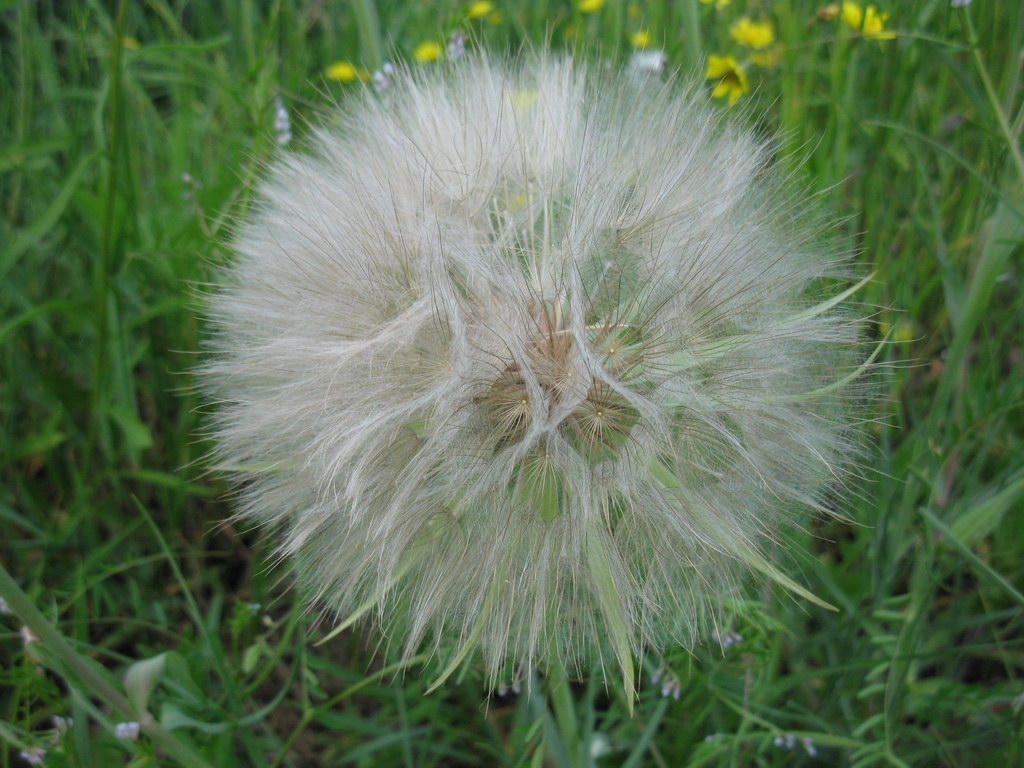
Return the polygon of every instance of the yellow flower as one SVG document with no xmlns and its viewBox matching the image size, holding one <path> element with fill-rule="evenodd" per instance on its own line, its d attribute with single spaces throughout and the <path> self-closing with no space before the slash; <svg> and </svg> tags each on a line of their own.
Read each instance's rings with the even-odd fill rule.
<svg viewBox="0 0 1024 768">
<path fill-rule="evenodd" d="M 478 0 L 477 2 L 473 2 L 469 7 L 466 14 L 468 19 L 476 19 L 481 18 L 491 13 L 494 9 L 494 4 L 488 0 Z"/>
<path fill-rule="evenodd" d="M 730 35 L 738 43 L 754 49 L 763 49 L 771 45 L 774 41 L 774 29 L 769 21 L 755 22 L 746 16 L 742 16 L 730 27 Z"/>
<path fill-rule="evenodd" d="M 637 48 L 644 48 L 650 43 L 650 36 L 647 30 L 641 29 L 633 33 L 630 37 L 630 41 L 633 46 Z"/>
<path fill-rule="evenodd" d="M 122 39 L 122 47 L 126 49 L 136 50 L 140 48 L 140 44 L 136 38 L 129 36 L 123 36 Z"/>
<path fill-rule="evenodd" d="M 749 89 L 749 84 L 744 70 L 733 56 L 725 56 L 709 55 L 705 78 L 712 80 L 717 80 L 712 93 L 715 98 L 728 98 L 730 105 L 734 104 L 739 97 Z"/>
<path fill-rule="evenodd" d="M 442 50 L 442 46 L 436 42 L 431 41 L 422 43 L 415 48 L 413 52 L 413 56 L 416 61 L 423 62 L 429 62 L 437 60 L 441 56 Z"/>
<path fill-rule="evenodd" d="M 337 61 L 325 68 L 324 73 L 326 78 L 342 82 L 351 82 L 357 79 L 365 79 L 361 71 L 348 61 Z"/>
<path fill-rule="evenodd" d="M 730 4 L 731 0 L 699 0 L 703 4 L 714 4 L 717 9 L 722 9 Z"/>
<path fill-rule="evenodd" d="M 863 8 L 856 2 L 843 2 L 840 6 L 833 4 L 826 5 L 818 11 L 818 18 L 825 20 L 831 20 L 840 15 L 844 23 L 852 29 L 862 33 L 866 38 L 880 40 L 894 39 L 897 34 L 883 30 L 885 23 L 889 17 L 889 13 L 880 13 L 873 4 Z"/>
<path fill-rule="evenodd" d="M 875 7 L 869 5 L 865 10 L 861 28 L 866 38 L 881 40 L 894 39 L 897 35 L 893 32 L 888 32 L 884 31 L 884 23 L 889 18 L 889 13 L 879 13 Z"/>
<path fill-rule="evenodd" d="M 604 0 L 579 0 L 579 10 L 584 13 L 592 13 L 600 10 L 604 4 Z"/>
<path fill-rule="evenodd" d="M 852 2 L 843 2 L 840 11 L 842 20 L 851 28 L 860 31 L 864 20 L 864 11 L 858 3 Z"/>
</svg>

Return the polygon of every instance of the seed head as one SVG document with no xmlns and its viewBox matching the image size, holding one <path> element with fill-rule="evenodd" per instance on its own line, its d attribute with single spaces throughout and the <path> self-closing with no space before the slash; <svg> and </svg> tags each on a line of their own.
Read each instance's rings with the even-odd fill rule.
<svg viewBox="0 0 1024 768">
<path fill-rule="evenodd" d="M 373 614 L 389 639 L 411 655 L 427 645 L 447 657 L 447 673 L 479 650 L 493 684 L 537 663 L 618 665 L 631 691 L 635 652 L 694 642 L 710 632 L 741 577 L 753 571 L 807 595 L 765 557 L 780 529 L 818 508 L 849 460 L 849 381 L 856 379 L 858 322 L 841 308 L 844 260 L 820 248 L 820 228 L 802 218 L 806 201 L 769 167 L 769 145 L 719 117 L 694 90 L 594 71 L 550 57 L 512 66 L 469 53 L 445 68 L 395 73 L 390 89 L 364 92 L 344 106 L 337 125 L 319 130 L 308 154 L 288 153 L 271 168 L 256 209 L 235 238 L 236 257 L 211 305 L 216 355 L 204 374 L 220 405 L 215 419 L 220 462 L 239 479 L 241 516 L 274 527 L 316 599 L 347 619 Z"/>
</svg>

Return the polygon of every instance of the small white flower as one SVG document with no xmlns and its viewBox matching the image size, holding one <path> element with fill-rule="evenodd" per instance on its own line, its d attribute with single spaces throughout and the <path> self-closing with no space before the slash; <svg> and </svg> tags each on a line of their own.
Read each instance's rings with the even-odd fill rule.
<svg viewBox="0 0 1024 768">
<path fill-rule="evenodd" d="M 0 597 L 0 615 L 6 615 L 10 613 L 8 605 L 4 598 Z"/>
<path fill-rule="evenodd" d="M 589 754 L 592 759 L 597 759 L 612 753 L 613 750 L 611 742 L 607 735 L 596 731 L 591 733 L 589 741 Z"/>
<path fill-rule="evenodd" d="M 458 30 L 452 32 L 447 45 L 447 54 L 449 59 L 455 59 L 461 56 L 465 53 L 465 45 L 466 39 L 464 34 Z"/>
<path fill-rule="evenodd" d="M 135 742 L 138 738 L 140 733 L 140 723 L 133 721 L 121 722 L 115 725 L 115 737 Z"/>
<path fill-rule="evenodd" d="M 1024 691 L 1015 697 L 1011 702 L 1012 710 L 1016 716 L 1024 709 Z"/>
<path fill-rule="evenodd" d="M 45 756 L 47 754 L 47 750 L 42 747 L 32 747 L 21 751 L 19 755 L 24 761 L 30 765 L 43 765 Z"/>
<path fill-rule="evenodd" d="M 379 69 L 373 72 L 372 79 L 376 90 L 381 91 L 387 89 L 390 85 L 395 71 L 394 66 L 390 61 L 385 61 Z"/>
<path fill-rule="evenodd" d="M 730 631 L 724 634 L 715 633 L 715 638 L 724 650 L 743 641 L 743 637 L 737 633 Z"/>
<path fill-rule="evenodd" d="M 274 101 L 275 107 L 274 127 L 276 134 L 276 141 L 278 145 L 283 146 L 288 144 L 292 140 L 292 135 L 289 115 L 280 96 L 276 96 Z"/>
<path fill-rule="evenodd" d="M 774 746 L 791 750 L 797 745 L 797 737 L 793 734 L 779 734 L 774 737 L 773 742 Z M 811 748 L 813 748 L 813 741 L 811 741 Z M 807 744 L 803 742 L 806 750 Z"/>
<path fill-rule="evenodd" d="M 668 60 L 667 55 L 661 49 L 654 49 L 646 50 L 642 49 L 633 51 L 628 66 L 628 71 L 634 80 L 641 81 L 661 74 Z"/>
<path fill-rule="evenodd" d="M 806 737 L 801 740 L 801 742 L 805 750 L 810 757 L 815 757 L 818 755 L 818 751 L 814 742 L 812 738 Z"/>
<path fill-rule="evenodd" d="M 499 697 L 504 697 L 510 694 L 519 695 L 521 692 L 521 683 L 517 677 L 509 685 L 503 682 L 498 685 L 495 692 Z"/>
<path fill-rule="evenodd" d="M 681 684 L 678 678 L 670 668 L 664 662 L 651 676 L 651 683 L 655 685 L 661 682 L 660 691 L 662 697 L 671 697 L 678 701 L 681 695 Z"/>
<path fill-rule="evenodd" d="M 969 6 L 973 0 L 951 0 L 949 5 L 953 8 L 961 8 Z"/>
<path fill-rule="evenodd" d="M 52 718 L 52 722 L 55 729 L 59 734 L 64 734 L 74 723 L 73 718 L 68 718 L 58 715 L 54 715 Z"/>
<path fill-rule="evenodd" d="M 39 642 L 40 638 L 26 625 L 23 625 L 20 629 L 20 633 L 24 646 L 27 647 L 33 643 Z"/>
</svg>

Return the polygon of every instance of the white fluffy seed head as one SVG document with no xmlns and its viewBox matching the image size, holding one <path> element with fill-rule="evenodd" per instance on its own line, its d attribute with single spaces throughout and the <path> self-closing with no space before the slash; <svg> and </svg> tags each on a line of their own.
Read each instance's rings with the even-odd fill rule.
<svg viewBox="0 0 1024 768">
<path fill-rule="evenodd" d="M 743 574 L 781 575 L 763 556 L 781 528 L 822 507 L 824 494 L 848 464 L 851 390 L 842 379 L 858 366 L 858 321 L 829 299 L 844 260 L 820 249 L 818 231 L 798 210 L 805 202 L 769 169 L 768 145 L 716 116 L 695 91 L 603 73 L 550 57 L 510 65 L 467 54 L 447 69 L 401 74 L 390 89 L 353 98 L 335 126 L 317 132 L 309 154 L 288 154 L 271 168 L 257 208 L 235 238 L 236 258 L 211 306 L 216 356 L 204 371 L 208 389 L 220 402 L 215 421 L 220 463 L 239 480 L 242 516 L 280 530 L 282 553 L 295 556 L 300 577 L 340 617 L 371 606 L 386 636 L 410 655 L 427 645 L 456 662 L 479 650 L 492 682 L 553 657 L 568 665 L 617 663 L 629 678 L 633 652 L 693 642 L 709 630 Z"/>
</svg>

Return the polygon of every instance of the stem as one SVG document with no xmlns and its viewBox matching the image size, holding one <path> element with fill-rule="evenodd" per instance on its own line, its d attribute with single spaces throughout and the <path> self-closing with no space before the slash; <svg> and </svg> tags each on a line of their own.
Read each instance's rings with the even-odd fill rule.
<svg viewBox="0 0 1024 768">
<path fill-rule="evenodd" d="M 634 768 L 640 764 L 646 754 L 654 745 L 654 738 L 661 723 L 669 707 L 670 700 L 664 696 L 658 704 L 650 718 L 645 725 L 642 733 L 626 761 L 622 764 L 621 768 Z M 658 755 L 654 759 L 660 764 L 664 764 Z"/>
<path fill-rule="evenodd" d="M 698 0 L 684 0 L 682 5 L 683 21 L 683 29 L 685 45 L 684 55 L 692 75 L 696 77 L 704 74 L 699 70 L 703 59 L 703 53 L 701 44 L 700 21 L 700 9 L 698 5 Z"/>
<path fill-rule="evenodd" d="M 111 274 L 114 262 L 114 251 L 119 248 L 117 231 L 123 224 L 115 209 L 121 176 L 120 163 L 126 151 L 122 146 L 122 65 L 124 41 L 124 26 L 127 2 L 119 0 L 112 43 L 109 106 L 109 135 L 106 140 L 107 171 L 105 181 L 102 235 L 97 262 L 94 266 L 93 282 L 96 305 L 95 310 L 96 337 L 91 399 L 91 414 L 86 444 L 100 457 L 109 456 L 111 446 L 107 432 L 107 375 L 106 370 L 110 331 Z M 93 451 L 86 451 L 83 460 L 83 475 L 90 474 Z"/>
<path fill-rule="evenodd" d="M 95 695 L 127 719 L 139 723 L 142 730 L 172 758 L 180 765 L 186 768 L 213 768 L 191 748 L 165 729 L 147 711 L 137 711 L 125 695 L 108 682 L 92 665 L 89 661 L 75 650 L 54 625 L 49 622 L 20 588 L 4 567 L 0 564 L 0 594 L 6 601 L 11 611 L 16 614 L 39 640 L 40 644 Z"/>
<path fill-rule="evenodd" d="M 565 668 L 556 653 L 546 673 L 545 683 L 548 697 L 554 712 L 555 721 L 564 747 L 567 760 L 567 768 L 581 768 L 581 758 L 578 723 L 574 703 Z"/>
<path fill-rule="evenodd" d="M 1004 113 L 997 93 L 986 68 L 980 50 L 978 38 L 968 9 L 964 7 L 963 12 L 966 25 L 971 52 L 990 103 L 998 123 L 999 127 L 1005 138 L 1020 177 L 1024 181 L 1024 156 L 1021 152 L 1010 125 Z"/>
<path fill-rule="evenodd" d="M 364 65 L 371 71 L 377 70 L 381 66 L 383 58 L 379 19 L 375 7 L 374 0 L 353 0 L 353 8 L 359 37 L 360 51 Z"/>
</svg>

